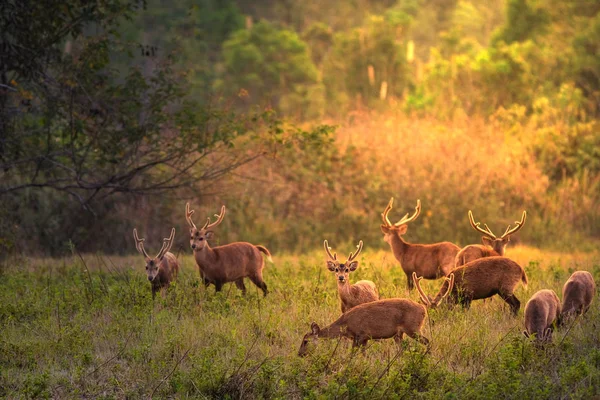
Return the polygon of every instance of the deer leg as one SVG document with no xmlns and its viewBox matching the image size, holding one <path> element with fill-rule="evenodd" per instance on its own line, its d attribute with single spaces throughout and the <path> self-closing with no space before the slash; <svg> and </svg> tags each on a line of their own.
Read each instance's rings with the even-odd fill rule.
<svg viewBox="0 0 600 400">
<path fill-rule="evenodd" d="M 244 284 L 243 278 L 241 278 L 237 280 L 236 279 L 235 283 L 237 287 L 237 288 L 241 290 L 243 295 L 247 294 L 246 293 L 246 288 Z"/>
<path fill-rule="evenodd" d="M 365 352 L 367 342 L 369 341 L 368 337 L 360 336 L 355 336 L 353 340 L 353 343 L 352 348 L 354 349 L 360 347 L 363 353 Z"/>
<path fill-rule="evenodd" d="M 262 274 L 257 274 L 249 277 L 250 280 L 258 287 L 263 291 L 263 296 L 264 294 L 265 298 L 268 292 L 266 283 L 264 282 L 262 278 Z"/>
<path fill-rule="evenodd" d="M 220 292 L 221 291 L 223 286 L 223 282 L 219 281 L 215 281 L 214 283 L 215 287 L 215 291 L 218 292 Z"/>
<path fill-rule="evenodd" d="M 398 332 L 393 338 L 396 344 L 401 347 L 402 346 L 402 342 L 404 334 L 404 332 L 400 330 Z"/>
<path fill-rule="evenodd" d="M 409 291 L 412 291 L 414 287 L 414 283 L 411 277 L 411 273 L 405 271 L 405 272 L 407 279 L 407 286 Z"/>
<path fill-rule="evenodd" d="M 511 310 L 513 314 L 513 316 L 517 316 L 518 312 L 520 308 L 520 302 L 516 297 L 514 294 L 506 295 L 508 294 L 499 293 L 500 297 L 511 307 Z"/>
<path fill-rule="evenodd" d="M 422 344 L 429 348 L 430 344 L 429 340 L 418 332 L 406 332 L 408 336 L 412 338 Z"/>
</svg>

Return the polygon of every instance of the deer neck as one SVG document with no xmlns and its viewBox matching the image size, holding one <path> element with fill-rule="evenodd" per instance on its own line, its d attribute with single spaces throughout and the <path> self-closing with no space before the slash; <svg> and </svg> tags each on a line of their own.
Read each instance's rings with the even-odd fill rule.
<svg viewBox="0 0 600 400">
<path fill-rule="evenodd" d="M 410 245 L 405 241 L 403 240 L 402 236 L 396 233 L 396 234 L 392 235 L 391 238 L 390 244 L 393 251 L 400 256 L 404 255 Z"/>
<path fill-rule="evenodd" d="M 343 299 L 347 298 L 350 294 L 351 290 L 351 285 L 346 279 L 344 282 L 340 282 L 338 278 L 338 291 L 340 295 L 341 298 Z"/>
<path fill-rule="evenodd" d="M 343 335 L 342 330 L 342 324 L 336 321 L 337 322 L 335 322 L 329 326 L 325 327 L 320 330 L 318 334 L 319 338 L 335 338 L 339 337 Z"/>
<path fill-rule="evenodd" d="M 204 267 L 212 265 L 216 262 L 216 254 L 214 250 L 206 243 L 206 244 L 202 249 L 194 251 L 194 257 L 198 265 Z"/>
</svg>

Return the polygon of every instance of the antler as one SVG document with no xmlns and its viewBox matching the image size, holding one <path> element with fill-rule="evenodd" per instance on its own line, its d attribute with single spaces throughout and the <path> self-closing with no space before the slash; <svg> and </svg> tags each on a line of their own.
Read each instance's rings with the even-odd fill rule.
<svg viewBox="0 0 600 400">
<path fill-rule="evenodd" d="M 226 209 L 224 205 L 222 205 L 220 214 L 215 214 L 215 217 L 217 217 L 217 219 L 214 223 L 210 224 L 210 218 L 211 217 L 207 218 L 207 222 L 205 224 L 202 229 L 209 229 L 221 223 L 224 218 Z"/>
<path fill-rule="evenodd" d="M 328 241 L 326 240 L 324 240 L 324 246 L 325 250 L 328 255 L 332 260 L 337 261 L 337 253 L 331 254 L 331 249 L 328 244 Z"/>
<path fill-rule="evenodd" d="M 470 223 L 474 230 L 479 231 L 479 232 L 484 234 L 492 239 L 497 239 L 497 238 L 486 224 L 484 224 L 485 228 L 485 231 L 484 229 L 480 227 L 480 222 L 475 222 L 473 216 L 471 209 L 468 213 Z"/>
<path fill-rule="evenodd" d="M 417 278 L 416 272 L 413 272 L 412 276 L 413 282 L 419 293 L 419 295 L 421 299 L 426 306 L 431 306 L 431 303 L 427 295 L 425 294 L 420 285 L 420 281 L 424 278 L 422 277 Z"/>
<path fill-rule="evenodd" d="M 521 221 L 515 221 L 516 226 L 512 229 L 510 229 L 510 224 L 507 228 L 505 232 L 501 237 L 502 239 L 516 232 L 521 229 L 525 222 L 526 218 L 526 211 L 523 211 Z"/>
<path fill-rule="evenodd" d="M 351 252 L 346 262 L 346 263 L 350 263 L 352 261 L 359 255 L 362 250 L 363 246 L 363 242 L 364 241 L 360 240 L 358 246 L 357 244 L 357 248 L 356 252 L 353 253 Z"/>
<path fill-rule="evenodd" d="M 393 200 L 393 196 L 382 214 L 382 218 L 384 225 L 389 226 L 398 226 L 409 223 L 416 219 L 419 215 L 421 211 L 421 205 L 420 200 L 417 200 L 417 204 L 415 208 L 415 211 L 413 215 L 409 217 L 409 212 L 399 221 L 393 224 L 389 221 L 388 214 L 392 208 Z"/>
<path fill-rule="evenodd" d="M 447 291 L 445 293 L 440 299 L 438 303 L 442 301 L 452 290 L 454 285 L 454 275 L 452 272 L 449 276 L 444 279 L 447 280 L 451 283 L 449 283 Z"/>
<path fill-rule="evenodd" d="M 186 203 L 186 219 L 188 223 L 192 228 L 197 229 L 197 228 L 193 221 L 191 217 L 194 212 L 194 210 L 190 210 L 190 204 L 188 203 Z"/>
<path fill-rule="evenodd" d="M 173 241 L 175 233 L 175 228 L 172 228 L 170 237 L 166 238 L 163 239 L 163 244 L 161 249 L 156 257 L 158 259 L 162 258 L 171 248 L 173 244 Z"/>
<path fill-rule="evenodd" d="M 150 258 L 146 252 L 144 248 L 143 243 L 146 240 L 144 239 L 139 239 L 137 231 L 134 227 L 133 231 L 133 235 L 136 242 L 136 248 L 141 254 L 147 258 Z"/>
</svg>

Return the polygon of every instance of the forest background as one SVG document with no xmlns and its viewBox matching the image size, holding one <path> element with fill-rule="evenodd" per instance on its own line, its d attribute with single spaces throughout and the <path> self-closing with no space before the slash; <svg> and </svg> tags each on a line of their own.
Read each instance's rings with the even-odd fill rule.
<svg viewBox="0 0 600 400">
<path fill-rule="evenodd" d="M 175 225 L 177 251 L 188 251 L 184 206 L 190 200 L 199 221 L 227 205 L 227 215 L 216 236 L 219 243 L 241 240 L 267 245 L 273 253 L 314 249 L 326 237 L 338 247 L 362 239 L 368 247 L 384 248 L 378 226 L 381 213 L 392 195 L 398 218 L 413 209 L 419 198 L 424 211 L 409 233 L 410 242 L 452 241 L 463 245 L 480 241 L 467 222 L 467 209 L 498 233 L 527 209 L 529 228 L 519 232 L 519 241 L 542 248 L 586 250 L 597 247 L 600 231 L 600 6 L 595 0 L 492 0 L 360 0 L 348 1 L 112 0 L 21 1 L 8 0 L 0 7 L 0 254 L 60 255 L 71 252 L 133 253 L 132 227 L 156 244 Z"/>
</svg>

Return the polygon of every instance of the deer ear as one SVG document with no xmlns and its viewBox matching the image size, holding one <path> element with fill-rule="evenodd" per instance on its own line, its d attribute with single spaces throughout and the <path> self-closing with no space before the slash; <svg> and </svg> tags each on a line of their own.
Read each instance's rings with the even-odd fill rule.
<svg viewBox="0 0 600 400">
<path fill-rule="evenodd" d="M 205 234 L 205 238 L 208 239 L 212 239 L 214 236 L 214 232 L 212 231 L 207 231 Z"/>
<path fill-rule="evenodd" d="M 387 234 L 391 233 L 390 232 L 390 230 L 388 226 L 384 225 L 380 225 L 380 230 L 381 228 L 382 233 Z"/>
<path fill-rule="evenodd" d="M 312 334 L 317 335 L 319 334 L 320 330 L 320 329 L 317 323 L 316 322 L 312 322 L 311 324 L 311 328 Z"/>
<path fill-rule="evenodd" d="M 408 225 L 406 224 L 402 224 L 404 225 L 399 226 L 397 231 L 399 235 L 402 235 L 406 233 L 407 231 Z"/>
<path fill-rule="evenodd" d="M 334 262 L 330 261 L 327 261 L 327 266 L 328 270 L 333 271 L 331 272 L 335 271 L 336 266 Z"/>
<path fill-rule="evenodd" d="M 359 264 L 357 261 L 354 261 L 350 263 L 348 267 L 350 271 L 354 271 L 358 268 Z"/>
<path fill-rule="evenodd" d="M 486 236 L 483 236 L 482 238 L 482 242 L 483 244 L 488 246 L 493 247 L 493 240 Z"/>
</svg>

